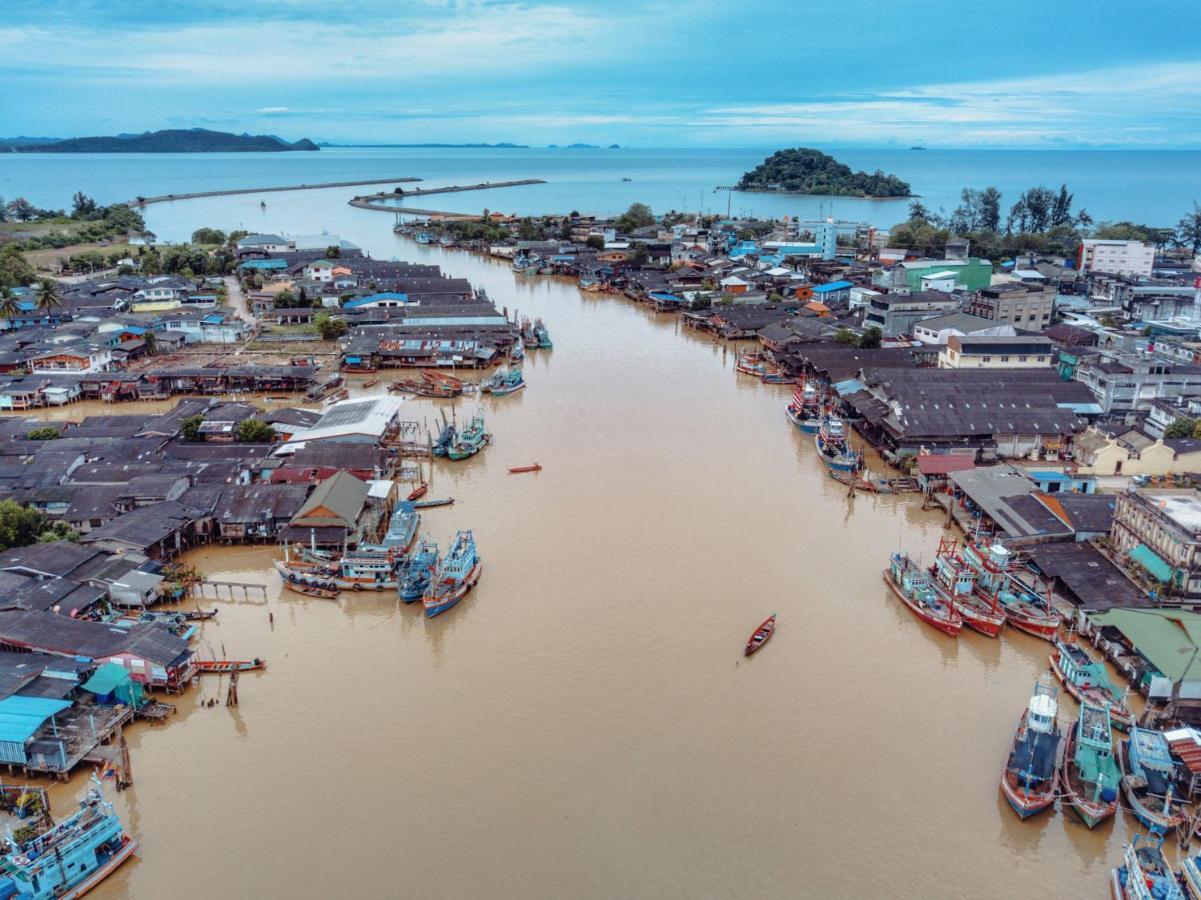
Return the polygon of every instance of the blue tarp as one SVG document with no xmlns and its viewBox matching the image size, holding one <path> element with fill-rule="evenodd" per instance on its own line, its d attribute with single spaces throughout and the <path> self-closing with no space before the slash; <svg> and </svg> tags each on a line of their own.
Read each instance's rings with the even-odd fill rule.
<svg viewBox="0 0 1201 900">
<path fill-rule="evenodd" d="M 854 286 L 851 282 L 843 280 L 815 286 L 812 291 L 816 294 L 821 294 L 841 291 L 849 289 Z"/>
<path fill-rule="evenodd" d="M 1151 574 L 1157 580 L 1164 583 L 1171 581 L 1173 577 L 1173 568 L 1161 558 L 1150 548 L 1143 544 L 1139 545 L 1129 552 L 1130 558 Z"/>
<path fill-rule="evenodd" d="M 0 700 L 0 742 L 8 742 L 22 744 L 30 738 L 50 716 L 72 706 L 71 701 L 19 696 L 14 695 Z"/>
</svg>

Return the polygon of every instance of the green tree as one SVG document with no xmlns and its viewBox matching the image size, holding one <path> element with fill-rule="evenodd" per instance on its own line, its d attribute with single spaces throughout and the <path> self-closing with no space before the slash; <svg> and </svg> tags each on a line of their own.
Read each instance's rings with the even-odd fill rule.
<svg viewBox="0 0 1201 900">
<path fill-rule="evenodd" d="M 78 541 L 79 534 L 64 521 L 53 521 L 39 532 L 37 539 L 37 543 L 50 543 L 62 541 L 68 541 L 73 542 Z"/>
<path fill-rule="evenodd" d="M 146 346 L 147 353 L 154 356 L 158 351 L 158 339 L 156 334 L 153 330 L 148 330 L 143 334 L 142 339 Z"/>
<path fill-rule="evenodd" d="M 585 241 L 585 243 L 588 247 L 599 250 L 604 249 L 605 243 L 603 236 L 594 234 L 588 236 Z"/>
<path fill-rule="evenodd" d="M 214 244 L 221 245 L 226 242 L 226 235 L 223 231 L 205 226 L 194 231 L 191 236 L 191 242 L 194 244 Z"/>
<path fill-rule="evenodd" d="M 1188 417 L 1178 417 L 1165 429 L 1164 436 L 1167 438 L 1188 438 L 1193 436 L 1194 432 L 1201 423 L 1201 420 L 1194 420 Z"/>
<path fill-rule="evenodd" d="M 0 500 L 0 550 L 29 545 L 37 541 L 39 535 L 49 527 L 49 518 L 34 508 L 23 506 L 10 499 Z"/>
<path fill-rule="evenodd" d="M 33 267 L 26 259 L 16 242 L 0 245 L 0 286 L 10 288 L 32 284 L 35 278 L 35 271 Z"/>
<path fill-rule="evenodd" d="M 1001 193 L 996 187 L 990 186 L 981 192 L 979 200 L 979 228 L 984 231 L 995 233 L 1000 229 L 1000 209 Z"/>
<path fill-rule="evenodd" d="M 910 222 L 926 223 L 930 223 L 930 215 L 929 211 L 924 205 L 919 198 L 915 198 L 910 202 L 908 212 Z"/>
<path fill-rule="evenodd" d="M 237 433 L 238 441 L 246 443 L 271 443 L 275 441 L 276 437 L 275 431 L 270 424 L 256 419 L 245 419 L 239 424 Z"/>
<path fill-rule="evenodd" d="M 1180 220 L 1176 229 L 1176 243 L 1180 246 L 1190 248 L 1194 254 L 1201 253 L 1201 207 L 1194 199 L 1192 211 Z"/>
<path fill-rule="evenodd" d="M 342 250 L 340 245 L 331 245 L 326 248 L 326 257 L 331 260 L 341 258 L 342 254 Z"/>
<path fill-rule="evenodd" d="M 834 336 L 834 340 L 840 344 L 851 345 L 857 344 L 858 339 L 854 332 L 849 328 L 844 326 L 838 329 Z"/>
<path fill-rule="evenodd" d="M 328 311 L 323 311 L 314 316 L 314 323 L 323 340 L 334 340 L 346 334 L 348 328 L 346 322 L 341 319 L 334 319 Z"/>
<path fill-rule="evenodd" d="M 883 335 L 881 329 L 875 326 L 868 326 L 860 336 L 857 342 L 857 347 L 865 349 L 872 349 L 880 347 Z"/>
<path fill-rule="evenodd" d="M 26 435 L 27 439 L 37 441 L 55 440 L 61 437 L 60 431 L 55 426 L 45 426 L 31 429 Z"/>
<path fill-rule="evenodd" d="M 9 287 L 0 287 L 0 317 L 10 318 L 16 315 L 20 312 L 19 302 L 16 296 Z"/>
<path fill-rule="evenodd" d="M 97 212 L 97 205 L 94 199 L 86 195 L 81 191 L 77 191 L 74 195 L 72 205 L 72 217 L 76 219 L 85 219 Z"/>
<path fill-rule="evenodd" d="M 56 280 L 49 278 L 42 278 L 39 284 L 39 290 L 36 305 L 37 309 L 48 314 L 62 305 L 62 299 Z"/>
<path fill-rule="evenodd" d="M 630 205 L 628 209 L 614 222 L 614 226 L 618 231 L 627 232 L 655 224 L 655 218 L 652 210 L 647 204 L 637 202 Z"/>
<path fill-rule="evenodd" d="M 204 420 L 203 415 L 194 415 L 183 420 L 180 427 L 180 435 L 186 441 L 195 441 L 199 439 L 199 432 Z"/>
</svg>

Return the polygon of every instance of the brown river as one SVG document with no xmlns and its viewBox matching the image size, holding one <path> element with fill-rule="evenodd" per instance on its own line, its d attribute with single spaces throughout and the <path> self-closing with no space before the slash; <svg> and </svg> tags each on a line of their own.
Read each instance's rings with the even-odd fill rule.
<svg viewBox="0 0 1201 900">
<path fill-rule="evenodd" d="M 514 276 L 506 264 L 395 239 L 386 216 L 343 209 L 341 199 L 311 212 L 378 255 L 428 260 L 485 288 L 497 304 L 546 319 L 556 349 L 531 353 L 525 392 L 483 402 L 494 442 L 479 458 L 436 466 L 430 496 L 454 496 L 455 506 L 425 511 L 422 530 L 444 544 L 458 528 L 474 528 L 484 562 L 482 583 L 457 608 L 431 621 L 387 595 L 344 595 L 337 603 L 280 592 L 272 547 L 212 548 L 188 558 L 211 578 L 267 584 L 268 600 L 224 601 L 198 643 L 204 654 L 267 657 L 269 669 L 241 679 L 239 708 L 199 706 L 226 686 L 213 677 L 186 696 L 168 725 L 129 730 L 135 786 L 115 797 L 126 824 L 141 840 L 140 854 L 95 892 L 101 897 L 868 897 L 1100 897 L 1133 823 L 1121 815 L 1092 833 L 1062 812 L 1021 823 L 1001 800 L 996 781 L 1015 726 L 1050 646 L 1022 635 L 942 637 L 908 613 L 880 580 L 890 552 L 899 546 L 932 559 L 942 521 L 915 497 L 848 498 L 818 463 L 812 443 L 783 417 L 789 387 L 764 385 L 733 371 L 733 351 L 623 299 L 580 293 L 571 282 Z M 741 659 L 748 633 L 772 611 L 780 614 L 776 636 L 756 658 Z M 86 780 L 80 773 L 54 796 L 60 816 Z M 417 398 L 406 417 L 433 417 L 436 404 Z M 288 219 L 272 199 L 275 229 L 303 231 Z M 209 208 L 192 223 L 235 226 Z M 536 475 L 508 475 L 507 468 L 537 462 L 545 468 Z M 256 196 L 239 204 L 237 215 L 258 217 Z M 1065 698 L 1060 719 L 1074 720 L 1074 705 Z"/>
</svg>

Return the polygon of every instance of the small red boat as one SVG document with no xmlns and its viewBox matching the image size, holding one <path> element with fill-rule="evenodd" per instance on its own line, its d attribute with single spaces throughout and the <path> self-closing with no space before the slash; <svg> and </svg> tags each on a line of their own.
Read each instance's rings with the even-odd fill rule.
<svg viewBox="0 0 1201 900">
<path fill-rule="evenodd" d="M 414 501 L 419 499 L 425 495 L 429 489 L 429 485 L 425 483 L 421 483 L 420 485 L 411 491 L 407 498 L 408 501 Z"/>
<path fill-rule="evenodd" d="M 531 465 L 516 467 L 511 467 L 508 473 L 513 474 L 535 472 L 541 471 L 542 467 L 539 463 L 535 463 Z"/>
<path fill-rule="evenodd" d="M 758 651 L 770 638 L 774 632 L 776 619 L 776 615 L 774 612 L 770 617 L 763 622 L 752 634 L 745 647 L 744 656 L 749 656 Z"/>
<path fill-rule="evenodd" d="M 236 671 L 248 671 L 266 668 L 266 660 L 259 658 L 241 661 L 237 660 L 197 660 L 195 664 L 200 673 L 220 673 L 225 674 Z"/>
</svg>

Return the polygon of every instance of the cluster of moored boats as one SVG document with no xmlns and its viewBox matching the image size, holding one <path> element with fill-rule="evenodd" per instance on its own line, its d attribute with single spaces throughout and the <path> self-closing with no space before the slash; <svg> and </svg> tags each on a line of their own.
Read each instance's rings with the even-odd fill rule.
<svg viewBox="0 0 1201 900">
<path fill-rule="evenodd" d="M 397 503 L 383 538 L 377 543 L 362 543 L 352 550 L 333 552 L 311 547 L 299 547 L 295 557 L 285 547 L 285 559 L 274 564 L 286 587 L 296 592 L 333 600 L 343 591 L 368 591 L 394 593 L 405 603 L 421 601 L 426 616 L 433 617 L 455 606 L 479 580 L 482 564 L 473 534 L 470 530 L 459 530 L 445 553 L 440 554 L 437 544 L 419 536 L 420 514 L 414 499 Z"/>
<path fill-rule="evenodd" d="M 831 406 L 813 384 L 807 382 L 797 387 L 785 410 L 788 420 L 804 432 L 813 434 L 818 454 L 823 463 L 833 472 L 856 472 L 863 467 L 863 455 L 850 446 L 846 422 L 834 412 Z"/>
<path fill-rule="evenodd" d="M 492 435 L 487 431 L 483 411 L 479 409 L 464 426 L 459 426 L 453 417 L 448 421 L 443 415 L 443 425 L 431 448 L 432 454 L 436 457 L 445 458 L 455 461 L 465 460 L 481 452 L 491 441 Z"/>
</svg>

